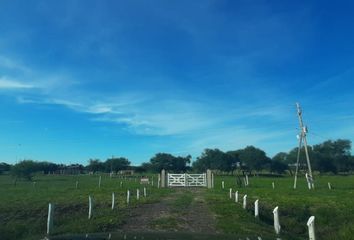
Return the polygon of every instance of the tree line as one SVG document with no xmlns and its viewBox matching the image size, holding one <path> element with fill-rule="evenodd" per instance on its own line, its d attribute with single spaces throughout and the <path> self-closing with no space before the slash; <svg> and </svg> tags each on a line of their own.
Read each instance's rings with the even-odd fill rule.
<svg viewBox="0 0 354 240">
<path fill-rule="evenodd" d="M 252 146 L 248 146 L 242 149 L 234 150 L 225 152 L 219 149 L 206 149 L 192 162 L 192 156 L 177 156 L 167 153 L 157 153 L 147 162 L 142 163 L 140 166 L 132 166 L 130 161 L 126 158 L 122 157 L 113 157 L 103 161 L 96 159 L 90 159 L 86 166 L 79 164 L 73 164 L 67 165 L 48 162 L 39 162 L 31 160 L 24 160 L 16 164 L 12 165 L 5 163 L 0 163 L 0 174 L 4 172 L 9 172 L 14 176 L 30 180 L 35 172 L 41 172 L 45 174 L 52 173 L 58 173 L 108 172 L 116 173 L 121 170 L 133 170 L 140 173 L 147 172 L 159 172 L 163 169 L 176 173 L 190 171 L 203 172 L 207 169 L 218 170 L 225 172 L 231 172 L 237 170 L 245 171 L 250 173 L 255 172 L 264 171 L 281 174 L 287 172 L 292 174 L 297 158 L 298 148 L 294 148 L 288 152 L 282 152 L 278 153 L 272 158 L 268 157 L 262 149 Z M 336 140 L 328 140 L 316 145 L 308 146 L 308 151 L 313 171 L 318 171 L 322 173 L 329 172 L 336 174 L 340 172 L 350 172 L 354 170 L 354 156 L 351 155 L 351 140 L 340 139 Z M 306 169 L 306 163 L 304 149 L 303 146 L 300 150 L 301 158 L 299 169 Z"/>
</svg>

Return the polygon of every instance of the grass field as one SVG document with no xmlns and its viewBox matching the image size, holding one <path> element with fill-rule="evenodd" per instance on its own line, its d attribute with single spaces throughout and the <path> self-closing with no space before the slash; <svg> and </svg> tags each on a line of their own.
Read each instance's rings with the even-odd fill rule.
<svg viewBox="0 0 354 240">
<path fill-rule="evenodd" d="M 285 178 L 251 177 L 249 187 L 236 187 L 236 182 L 235 177 L 220 177 L 215 178 L 215 188 L 207 192 L 207 197 L 210 208 L 218 215 L 218 227 L 227 233 L 232 233 L 247 234 L 251 236 L 257 235 L 271 238 L 274 236 L 273 221 L 273 209 L 279 205 L 280 216 L 281 234 L 282 239 L 308 239 L 307 219 L 312 215 L 316 217 L 315 221 L 316 233 L 319 239 L 354 239 L 354 176 L 325 176 L 316 178 L 316 189 L 312 190 L 308 190 L 304 177 L 298 180 L 298 187 L 295 191 L 293 188 L 293 179 L 289 177 Z M 229 199 L 229 188 L 233 188 L 233 193 L 238 189 L 240 202 L 237 205 L 234 201 Z M 260 216 L 258 220 L 254 218 L 254 200 L 259 199 Z M 247 211 L 242 209 L 242 198 L 244 194 L 248 194 L 248 202 Z M 225 189 L 221 189 L 221 181 L 225 181 Z M 332 186 L 332 190 L 328 190 L 328 181 Z M 275 190 L 272 189 L 272 182 L 275 181 Z"/>
<path fill-rule="evenodd" d="M 99 176 L 93 176 L 84 175 L 80 176 L 36 176 L 34 179 L 35 185 L 31 182 L 22 181 L 18 182 L 16 188 L 13 184 L 13 180 L 7 176 L 0 176 L 0 239 L 38 239 L 46 234 L 46 222 L 48 210 L 48 203 L 52 203 L 55 205 L 54 234 L 77 233 L 106 232 L 115 229 L 124 222 L 124 217 L 128 209 L 134 207 L 138 204 L 156 201 L 172 190 L 170 189 L 158 189 L 149 185 L 147 187 L 148 198 L 143 198 L 143 186 L 133 180 L 127 180 L 116 178 L 111 178 L 106 175 L 102 175 L 101 188 L 98 187 L 98 182 Z M 93 219 L 88 220 L 88 197 L 90 194 L 94 200 Z M 129 207 L 127 207 L 126 200 L 126 193 L 127 189 L 131 189 L 131 201 Z M 116 203 L 116 207 L 112 212 L 111 205 L 112 192 L 115 192 Z M 140 188 L 140 198 L 139 203 L 136 199 L 136 188 Z M 76 181 L 79 181 L 78 188 L 76 190 Z M 122 188 L 120 184 L 121 180 L 123 183 Z"/>
<path fill-rule="evenodd" d="M 308 239 L 306 222 L 311 215 L 316 216 L 316 234 L 319 239 L 354 239 L 354 176 L 325 176 L 316 178 L 316 189 L 308 190 L 304 178 L 299 179 L 297 191 L 293 189 L 293 179 L 289 177 L 274 178 L 270 177 L 249 177 L 250 185 L 246 187 L 237 187 L 235 177 L 227 176 L 216 176 L 215 180 L 214 189 L 206 189 L 199 191 L 213 215 L 216 216 L 216 226 L 219 232 L 241 236 L 249 236 L 252 240 L 261 235 L 262 239 L 275 239 L 273 224 L 273 209 L 279 205 L 282 239 Z M 39 239 L 45 237 L 48 203 L 55 203 L 54 235 L 73 233 L 83 233 L 108 232 L 117 230 L 124 223 L 129 209 L 136 207 L 140 204 L 157 202 L 170 194 L 175 193 L 175 189 L 157 189 L 155 176 L 155 187 L 147 186 L 148 198 L 142 196 L 142 186 L 133 180 L 123 180 L 119 178 L 111 178 L 107 175 L 102 175 L 101 188 L 98 188 L 99 175 L 63 176 L 55 176 L 38 176 L 34 177 L 35 185 L 31 182 L 21 181 L 14 187 L 13 179 L 8 176 L 0 176 L 0 239 Z M 172 215 L 182 211 L 190 205 L 196 194 L 192 191 L 181 191 L 170 207 Z M 88 198 L 90 194 L 94 199 L 94 218 L 88 221 Z M 150 224 L 170 228 L 174 223 L 174 219 L 166 219 L 162 222 L 154 221 Z M 239 191 L 239 203 L 229 199 L 229 187 Z M 253 214 L 254 203 L 255 199 L 259 199 L 260 217 L 256 220 Z M 244 194 L 248 194 L 248 203 L 247 210 L 242 209 L 242 198 Z M 116 196 L 116 208 L 111 211 L 111 195 L 114 191 Z M 131 189 L 131 204 L 127 207 L 126 200 L 126 189 Z M 137 201 L 134 193 L 138 187 L 141 191 L 141 199 Z M 329 191 L 327 183 L 331 182 L 333 189 Z M 221 181 L 225 181 L 225 189 L 221 189 Z M 271 189 L 273 180 L 275 184 L 275 189 Z M 76 190 L 76 181 L 80 181 Z M 122 180 L 123 186 L 119 185 Z"/>
</svg>

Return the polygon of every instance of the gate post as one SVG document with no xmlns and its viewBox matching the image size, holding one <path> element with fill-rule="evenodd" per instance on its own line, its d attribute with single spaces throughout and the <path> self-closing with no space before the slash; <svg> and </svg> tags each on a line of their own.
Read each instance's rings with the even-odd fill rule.
<svg viewBox="0 0 354 240">
<path fill-rule="evenodd" d="M 212 173 L 210 169 L 207 169 L 207 188 L 212 188 Z"/>
<path fill-rule="evenodd" d="M 160 176 L 161 182 L 161 188 L 165 188 L 166 186 L 166 173 L 164 169 L 162 169 L 161 174 L 161 178 Z"/>
</svg>

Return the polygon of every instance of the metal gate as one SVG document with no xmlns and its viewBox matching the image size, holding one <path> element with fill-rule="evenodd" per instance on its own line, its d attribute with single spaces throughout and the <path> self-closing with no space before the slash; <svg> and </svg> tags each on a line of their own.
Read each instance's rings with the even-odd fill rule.
<svg viewBox="0 0 354 240">
<path fill-rule="evenodd" d="M 168 173 L 167 176 L 168 187 L 182 187 L 197 186 L 206 187 L 207 185 L 206 178 L 206 174 L 172 174 Z"/>
</svg>

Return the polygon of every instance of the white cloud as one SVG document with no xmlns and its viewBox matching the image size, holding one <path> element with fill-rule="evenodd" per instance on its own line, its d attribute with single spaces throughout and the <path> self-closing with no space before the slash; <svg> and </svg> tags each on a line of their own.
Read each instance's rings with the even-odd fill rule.
<svg viewBox="0 0 354 240">
<path fill-rule="evenodd" d="M 1 77 L 0 80 L 0 89 L 28 89 L 33 88 L 35 87 L 31 84 L 29 84 L 13 80 L 9 79 L 5 77 Z"/>
</svg>

